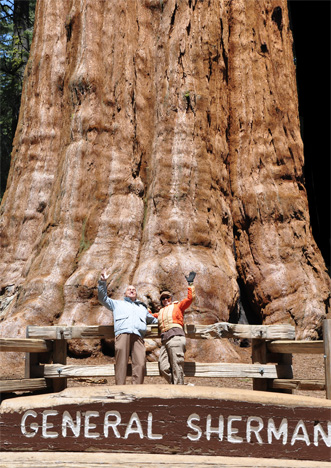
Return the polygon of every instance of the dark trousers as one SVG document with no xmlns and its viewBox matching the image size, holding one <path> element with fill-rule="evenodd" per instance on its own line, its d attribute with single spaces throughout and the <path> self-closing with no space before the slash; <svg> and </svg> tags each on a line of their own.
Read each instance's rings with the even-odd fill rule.
<svg viewBox="0 0 331 468">
<path fill-rule="evenodd" d="M 146 351 L 143 339 L 137 335 L 133 334 L 122 334 L 115 337 L 115 381 L 117 385 L 124 385 L 126 382 L 127 368 L 129 357 L 131 354 L 132 368 L 132 384 L 143 384 L 145 374 L 146 358 Z"/>
</svg>

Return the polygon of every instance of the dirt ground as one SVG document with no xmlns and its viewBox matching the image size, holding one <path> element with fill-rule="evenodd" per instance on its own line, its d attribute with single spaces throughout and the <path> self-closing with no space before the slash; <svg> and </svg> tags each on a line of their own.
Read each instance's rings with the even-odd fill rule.
<svg viewBox="0 0 331 468">
<path fill-rule="evenodd" d="M 293 357 L 293 377 L 299 379 L 311 379 L 324 380 L 325 376 L 323 354 L 295 354 Z M 189 385 L 233 388 L 252 389 L 252 379 L 248 378 L 205 378 L 185 377 L 185 384 Z M 115 381 L 114 377 L 100 378 L 102 377 L 90 378 L 80 378 L 68 379 L 68 387 L 99 385 L 115 385 Z M 114 358 L 108 356 L 100 355 L 83 359 L 67 358 L 67 365 L 102 365 L 109 364 L 114 362 Z M 1 379 L 14 379 L 23 378 L 24 374 L 24 364 L 10 368 L 4 369 L 0 366 L 1 370 Z M 325 391 L 298 390 L 294 390 L 292 394 L 310 396 L 318 398 L 326 398 Z M 251 363 L 251 347 L 241 348 L 238 348 L 242 362 Z M 167 384 L 162 377 L 145 377 L 145 384 Z M 127 385 L 131 384 L 130 377 L 127 377 Z M 20 396 L 23 393 L 19 392 Z"/>
</svg>

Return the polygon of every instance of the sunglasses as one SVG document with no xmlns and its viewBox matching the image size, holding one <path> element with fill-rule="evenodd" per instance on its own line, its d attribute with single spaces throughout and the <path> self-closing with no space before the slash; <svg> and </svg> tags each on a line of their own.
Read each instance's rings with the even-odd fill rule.
<svg viewBox="0 0 331 468">
<path fill-rule="evenodd" d="M 162 298 L 162 302 L 164 299 L 169 299 L 172 297 L 170 296 L 163 296 Z"/>
</svg>

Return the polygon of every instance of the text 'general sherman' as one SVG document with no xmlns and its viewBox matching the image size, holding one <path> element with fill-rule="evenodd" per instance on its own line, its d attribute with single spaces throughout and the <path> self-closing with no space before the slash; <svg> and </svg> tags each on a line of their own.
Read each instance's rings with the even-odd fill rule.
<svg viewBox="0 0 331 468">
<path fill-rule="evenodd" d="M 309 422 L 300 420 L 290 424 L 286 417 L 277 422 L 272 418 L 264 418 L 259 416 L 221 415 L 216 416 L 209 414 L 201 416 L 197 413 L 191 413 L 185 421 L 178 421 L 178 424 L 182 424 L 182 437 L 187 439 L 193 443 L 199 441 L 209 441 L 213 439 L 221 443 L 225 441 L 232 444 L 254 443 L 261 444 L 272 444 L 277 440 L 284 446 L 309 445 L 331 447 L 331 420 L 320 424 L 316 421 Z M 167 433 L 160 432 L 160 425 L 152 412 L 142 416 L 136 412 L 132 413 L 128 421 L 124 421 L 120 412 L 115 410 L 105 411 L 104 412 L 95 410 L 70 412 L 66 410 L 61 412 L 55 409 L 49 409 L 39 412 L 32 409 L 25 412 L 21 419 L 20 429 L 23 436 L 27 438 L 40 437 L 44 439 L 75 438 L 96 439 L 128 439 L 137 436 L 141 439 L 166 441 Z"/>
</svg>

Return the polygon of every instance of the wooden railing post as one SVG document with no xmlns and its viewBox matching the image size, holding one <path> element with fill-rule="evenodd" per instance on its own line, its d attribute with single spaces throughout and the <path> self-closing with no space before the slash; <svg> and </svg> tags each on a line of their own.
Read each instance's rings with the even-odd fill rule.
<svg viewBox="0 0 331 468">
<path fill-rule="evenodd" d="M 324 350 L 324 354 L 325 374 L 326 397 L 326 398 L 331 400 L 331 319 L 325 319 L 323 323 L 323 330 Z"/>
<path fill-rule="evenodd" d="M 46 340 L 45 345 L 48 350 L 44 352 L 42 351 L 32 352 L 30 351 L 25 353 L 25 373 L 24 377 L 26 379 L 41 378 L 40 371 L 40 364 L 45 363 L 51 363 L 52 351 L 53 348 L 51 340 Z M 30 338 L 29 334 L 29 325 L 26 328 L 26 338 Z M 46 378 L 46 384 L 47 390 L 53 390 L 49 387 L 49 383 Z"/>
<path fill-rule="evenodd" d="M 252 342 L 252 363 L 255 364 L 257 363 L 261 364 L 261 375 L 262 377 L 264 372 L 263 365 L 267 363 L 267 349 L 265 340 L 253 339 Z M 253 378 L 253 390 L 268 391 L 268 379 L 258 378 Z"/>
<path fill-rule="evenodd" d="M 282 354 L 284 353 L 270 353 L 268 350 L 268 343 L 263 339 L 252 339 L 252 364 L 261 364 L 261 368 L 260 372 L 262 377 L 264 373 L 263 365 L 272 362 L 277 362 L 277 368 L 278 378 L 285 379 L 293 379 L 292 362 L 292 354 L 290 353 Z M 275 391 L 273 388 L 273 381 L 267 378 L 253 378 L 253 390 L 268 391 Z M 293 393 L 291 389 L 277 389 L 276 391 L 280 393 Z"/>
<path fill-rule="evenodd" d="M 62 334 L 61 339 L 54 340 L 53 349 L 53 364 L 66 364 L 67 360 L 67 338 L 66 340 Z M 53 392 L 59 392 L 67 388 L 67 378 L 62 378 L 52 379 L 52 386 Z M 61 367 L 58 371 L 60 378 L 61 372 Z"/>
<path fill-rule="evenodd" d="M 292 370 L 293 357 L 291 353 L 277 353 L 276 356 L 277 362 L 279 366 L 279 377 L 277 378 L 284 379 L 293 379 L 293 368 Z M 292 389 L 277 389 L 276 391 L 280 393 L 285 393 L 290 394 L 294 393 Z"/>
<path fill-rule="evenodd" d="M 35 377 L 34 372 L 35 366 L 39 365 L 38 353 L 25 352 L 25 378 L 29 379 Z M 29 327 L 27 327 L 26 330 L 26 338 L 29 338 Z"/>
</svg>

